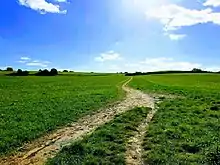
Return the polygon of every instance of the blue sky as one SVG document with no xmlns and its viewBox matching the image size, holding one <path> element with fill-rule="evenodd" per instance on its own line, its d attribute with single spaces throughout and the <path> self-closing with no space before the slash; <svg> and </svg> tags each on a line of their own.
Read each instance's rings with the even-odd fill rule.
<svg viewBox="0 0 220 165">
<path fill-rule="evenodd" d="M 8 66 L 25 69 L 35 70 L 55 67 L 59 69 L 69 69 L 77 71 L 96 71 L 100 72 L 135 71 L 174 70 L 189 70 L 195 67 L 216 71 L 220 69 L 220 42 L 218 41 L 220 37 L 220 0 L 92 0 L 8 0 L 0 2 L 0 68 L 4 68 Z"/>
</svg>

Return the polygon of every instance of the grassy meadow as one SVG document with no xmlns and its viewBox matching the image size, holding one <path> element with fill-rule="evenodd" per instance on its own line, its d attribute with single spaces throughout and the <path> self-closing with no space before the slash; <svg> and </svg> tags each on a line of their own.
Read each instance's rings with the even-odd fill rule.
<svg viewBox="0 0 220 165">
<path fill-rule="evenodd" d="M 159 108 L 145 136 L 143 145 L 144 151 L 144 160 L 146 164 L 165 164 L 170 165 L 183 164 L 187 165 L 206 164 L 220 164 L 220 153 L 219 149 L 220 145 L 220 75 L 214 74 L 171 74 L 167 75 L 158 75 L 140 76 L 134 77 L 133 81 L 129 84 L 132 87 L 149 93 L 172 94 L 177 96 L 173 99 L 166 99 L 161 103 L 159 104 Z"/>
<path fill-rule="evenodd" d="M 174 165 L 181 164 L 186 165 L 209 164 L 211 165 L 220 164 L 220 74 L 163 74 L 160 75 L 134 76 L 129 86 L 147 93 L 154 94 L 172 95 L 172 98 L 160 97 L 164 101 L 158 104 L 158 110 L 149 126 L 149 129 L 145 135 L 143 145 L 143 157 L 145 164 L 154 165 Z M 92 113 L 112 102 L 122 99 L 124 94 L 120 86 L 129 78 L 118 74 L 75 73 L 62 73 L 58 76 L 46 77 L 31 76 L 23 77 L 19 77 L 5 76 L 3 72 L 0 73 L 0 155 L 6 155 L 14 152 L 25 143 L 44 135 L 51 131 L 75 121 L 84 116 Z M 64 147 L 60 153 L 54 158 L 50 160 L 46 164 L 125 164 L 125 158 L 126 144 L 129 138 L 134 135 L 137 127 L 146 117 L 150 109 L 146 108 L 136 108 L 116 117 L 115 119 L 96 129 L 94 133 L 87 135 L 84 139 L 74 142 L 70 147 Z"/>
<path fill-rule="evenodd" d="M 126 77 L 118 75 L 100 76 L 90 76 L 66 76 L 44 77 L 31 76 L 23 77 L 0 76 L 0 155 L 9 153 L 18 148 L 24 143 L 41 136 L 61 126 L 63 126 L 78 119 L 83 116 L 95 111 L 109 103 L 110 103 L 122 98 L 124 94 L 119 86 L 121 85 L 123 81 L 127 79 Z"/>
<path fill-rule="evenodd" d="M 147 116 L 147 115 L 150 110 L 149 108 L 135 108 L 135 109 L 128 111 L 123 114 L 118 116 L 113 120 L 95 130 L 92 134 L 87 136 L 82 140 L 78 141 L 67 147 L 64 147 L 60 153 L 53 159 L 48 161 L 47 165 L 56 165 L 60 164 L 64 165 L 70 165 L 93 164 L 101 164 L 110 165 L 114 164 L 121 165 L 125 164 L 125 158 L 126 144 L 129 138 L 133 136 L 137 130 L 137 128 L 141 123 Z"/>
</svg>

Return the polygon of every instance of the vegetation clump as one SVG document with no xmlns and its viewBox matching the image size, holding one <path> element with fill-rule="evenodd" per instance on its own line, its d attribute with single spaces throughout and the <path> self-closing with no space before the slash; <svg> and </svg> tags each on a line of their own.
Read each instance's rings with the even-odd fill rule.
<svg viewBox="0 0 220 165">
<path fill-rule="evenodd" d="M 58 75 L 58 73 L 57 69 L 53 68 L 52 70 L 51 68 L 51 71 L 46 70 L 48 69 L 43 70 L 39 70 L 39 72 L 38 72 L 34 75 L 39 76 L 54 76 Z"/>
<path fill-rule="evenodd" d="M 29 74 L 29 72 L 27 71 L 23 71 L 20 69 L 18 69 L 17 72 L 10 73 L 9 75 L 12 76 L 28 76 Z"/>
<path fill-rule="evenodd" d="M 5 71 L 9 71 L 10 72 L 14 71 L 12 67 L 7 67 Z"/>
</svg>

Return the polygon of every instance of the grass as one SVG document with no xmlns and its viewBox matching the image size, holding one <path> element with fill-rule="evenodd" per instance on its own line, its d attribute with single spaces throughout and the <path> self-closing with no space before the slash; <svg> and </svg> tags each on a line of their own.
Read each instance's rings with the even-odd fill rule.
<svg viewBox="0 0 220 165">
<path fill-rule="evenodd" d="M 61 126 L 63 126 L 78 119 L 83 116 L 94 112 L 107 104 L 122 98 L 124 93 L 118 88 L 126 78 L 122 76 L 113 75 L 111 76 L 67 76 L 45 77 L 37 77 L 33 76 L 23 77 L 14 77 L 0 76 L 0 155 L 5 155 L 20 147 L 24 143 L 39 137 Z"/>
<path fill-rule="evenodd" d="M 82 140 L 75 142 L 72 146 L 64 147 L 60 153 L 46 164 L 50 165 L 68 165 L 97 164 L 101 164 L 110 165 L 115 164 L 120 165 L 125 164 L 125 158 L 126 144 L 129 138 L 134 135 L 136 129 L 147 116 L 150 109 L 148 108 L 136 108 L 123 114 L 118 116 L 113 120 L 106 124 L 100 127 L 96 130 L 92 134 L 87 136 Z"/>
<path fill-rule="evenodd" d="M 188 165 L 201 164 L 220 164 L 220 153 L 218 147 L 220 147 L 220 96 L 219 92 L 220 88 L 220 76 L 216 74 L 195 74 L 193 75 L 181 74 L 179 75 L 156 75 L 135 77 L 130 86 L 147 92 L 160 93 L 173 94 L 181 96 L 171 100 L 165 99 L 163 103 L 159 104 L 159 109 L 153 120 L 145 137 L 143 145 L 144 149 L 144 159 L 146 164 L 184 164 Z"/>
</svg>

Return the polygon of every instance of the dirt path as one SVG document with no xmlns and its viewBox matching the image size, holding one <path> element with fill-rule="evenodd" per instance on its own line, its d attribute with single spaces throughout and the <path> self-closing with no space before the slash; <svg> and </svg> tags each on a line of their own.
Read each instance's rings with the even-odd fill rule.
<svg viewBox="0 0 220 165">
<path fill-rule="evenodd" d="M 144 136 L 147 130 L 148 125 L 152 119 L 155 113 L 156 113 L 156 109 L 153 107 L 151 108 L 153 108 L 148 115 L 145 121 L 138 127 L 137 132 L 129 141 L 127 145 L 126 156 L 126 164 L 129 165 L 142 165 L 144 164 L 142 158 L 142 144 Z"/>
<path fill-rule="evenodd" d="M 125 82 L 122 87 L 125 92 L 126 90 L 126 96 L 124 100 L 110 107 L 100 111 L 95 114 L 86 116 L 82 118 L 76 122 L 62 129 L 60 129 L 50 134 L 36 140 L 22 147 L 22 151 L 16 155 L 9 157 L 0 159 L 0 165 L 27 165 L 31 164 L 38 165 L 43 165 L 47 159 L 55 156 L 62 148 L 62 147 L 70 144 L 75 140 L 81 138 L 89 133 L 92 133 L 96 128 L 113 119 L 115 115 L 120 114 L 135 107 L 150 107 L 154 108 L 154 100 L 149 96 L 139 91 L 127 87 L 127 84 L 133 79 L 131 78 Z M 142 130 L 142 128 L 139 129 Z"/>
</svg>

